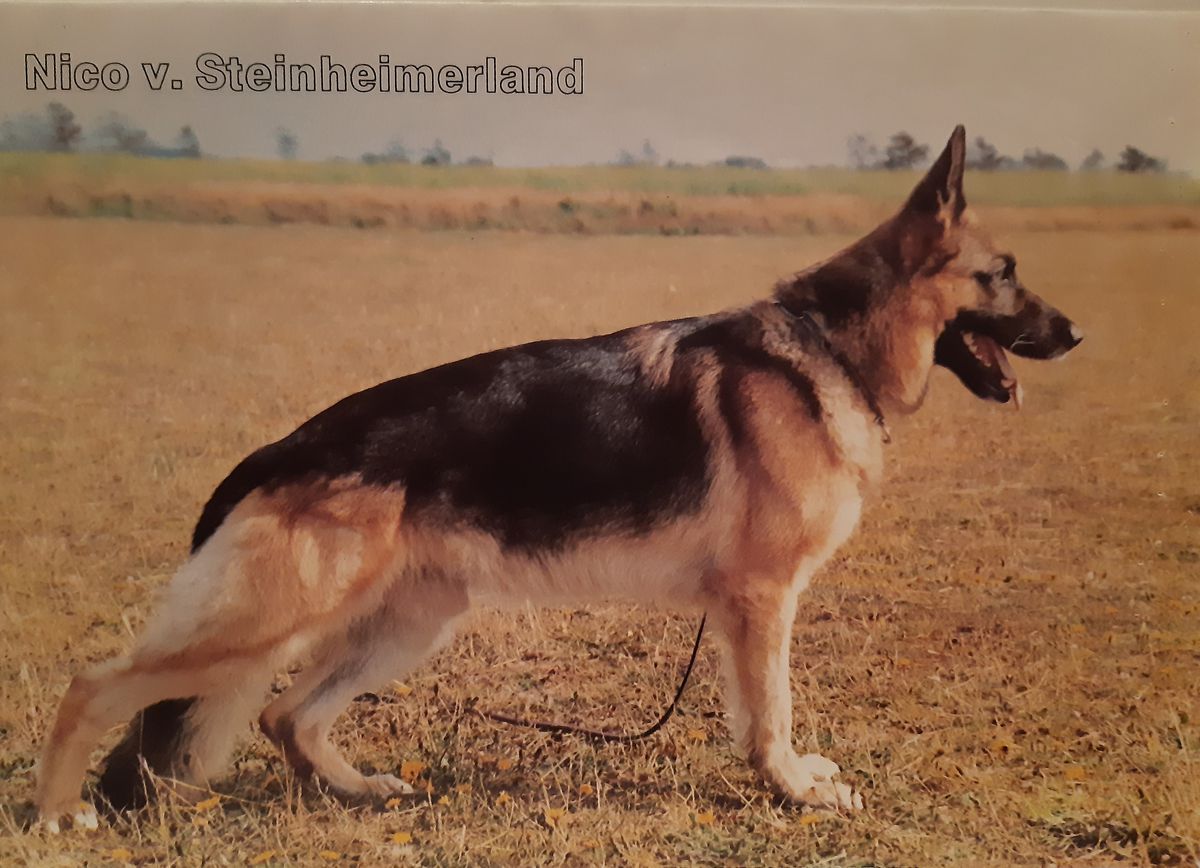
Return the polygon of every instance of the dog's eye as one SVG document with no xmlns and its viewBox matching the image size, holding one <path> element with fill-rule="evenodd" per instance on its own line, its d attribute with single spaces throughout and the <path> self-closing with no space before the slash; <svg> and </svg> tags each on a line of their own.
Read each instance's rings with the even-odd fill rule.
<svg viewBox="0 0 1200 868">
<path fill-rule="evenodd" d="M 993 277 L 990 273 L 982 271 L 976 271 L 973 276 L 976 281 L 983 287 L 989 287 L 992 281 Z"/>
</svg>

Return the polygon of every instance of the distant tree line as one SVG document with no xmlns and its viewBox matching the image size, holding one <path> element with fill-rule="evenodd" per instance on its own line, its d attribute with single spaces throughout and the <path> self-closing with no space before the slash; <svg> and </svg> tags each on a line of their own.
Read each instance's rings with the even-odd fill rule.
<svg viewBox="0 0 1200 868">
<path fill-rule="evenodd" d="M 926 162 L 930 148 L 924 144 L 918 144 L 909 133 L 902 131 L 893 134 L 882 151 L 864 134 L 855 134 L 847 140 L 848 165 L 856 169 L 874 169 L 897 170 L 918 168 Z M 966 168 L 984 171 L 1013 171 L 1022 170 L 1069 171 L 1069 164 L 1060 156 L 1037 147 L 1027 149 L 1019 159 L 1001 154 L 997 148 L 980 135 L 968 145 Z M 1166 161 L 1150 155 L 1129 144 L 1120 154 L 1111 168 L 1126 173 L 1154 173 L 1167 171 Z M 1098 149 L 1093 149 L 1078 166 L 1079 171 L 1098 171 L 1109 168 L 1104 154 Z"/>
<path fill-rule="evenodd" d="M 862 170 L 908 170 L 920 168 L 926 164 L 930 155 L 930 145 L 918 142 L 906 130 L 892 134 L 882 149 L 864 134 L 855 134 L 847 140 L 848 162 L 851 168 Z M 978 137 L 968 145 L 967 168 L 985 171 L 1016 171 L 1021 170 L 1068 171 L 1071 167 L 1061 156 L 1037 147 L 1027 149 L 1019 159 L 1004 155 L 983 137 Z M 1080 171 L 1099 171 L 1109 168 L 1128 173 L 1166 172 L 1166 161 L 1148 154 L 1130 144 L 1121 152 L 1116 162 L 1110 166 L 1101 150 L 1093 149 L 1078 165 Z M 669 168 L 687 168 L 695 165 L 671 160 L 661 163 L 658 152 L 649 140 L 645 140 L 639 150 L 621 149 L 610 165 L 628 167 L 664 165 Z M 722 160 L 707 164 L 735 168 L 768 169 L 768 164 L 762 158 L 745 155 L 732 155 Z"/>
<path fill-rule="evenodd" d="M 662 162 L 659 153 L 650 140 L 646 139 L 639 150 L 621 149 L 610 165 L 627 168 L 643 166 L 654 166 L 663 165 L 669 168 L 693 168 L 695 164 L 677 161 L 672 159 Z M 761 158 L 749 155 L 731 155 L 721 160 L 713 162 L 707 165 L 759 170 L 769 169 L 767 162 Z"/>
<path fill-rule="evenodd" d="M 413 155 L 401 140 L 392 140 L 382 152 L 365 152 L 361 157 L 361 162 L 368 165 L 391 164 L 408 164 L 417 163 L 428 166 L 448 166 L 454 164 L 453 155 L 440 139 L 436 139 L 433 144 L 418 155 Z M 459 165 L 474 166 L 493 166 L 491 157 L 469 156 L 458 163 Z"/>
<path fill-rule="evenodd" d="M 115 112 L 102 116 L 90 130 L 85 130 L 70 109 L 57 101 L 47 105 L 42 113 L 25 113 L 0 119 L 0 151 L 43 151 L 61 153 L 81 151 L 113 152 L 156 157 L 197 158 L 201 156 L 201 146 L 197 135 L 189 124 L 181 127 L 173 143 L 165 145 L 152 139 L 147 132 L 127 117 Z"/>
<path fill-rule="evenodd" d="M 50 102 L 41 113 L 25 113 L 0 119 L 0 151 L 41 151 L 52 152 L 99 151 L 158 157 L 197 158 L 203 155 L 198 137 L 191 125 L 182 126 L 171 144 L 162 144 L 151 138 L 145 129 L 123 115 L 112 111 L 98 119 L 93 128 L 86 131 L 69 108 L 58 102 Z M 907 170 L 922 167 L 930 156 L 930 147 L 903 130 L 892 134 L 882 149 L 864 134 L 854 134 L 847 141 L 848 164 L 855 169 Z M 966 167 L 982 171 L 1012 171 L 1021 170 L 1068 171 L 1070 165 L 1060 156 L 1037 147 L 1026 149 L 1019 159 L 1000 153 L 997 147 L 979 135 L 968 146 Z M 1127 173 L 1159 173 L 1167 171 L 1166 160 L 1152 156 L 1131 144 L 1126 146 L 1110 166 L 1101 150 L 1095 148 L 1079 163 L 1078 170 L 1088 172 L 1110 169 Z M 449 166 L 455 161 L 440 139 L 416 156 L 399 140 L 392 140 L 382 151 L 362 153 L 360 160 L 366 165 L 418 163 L 429 166 Z M 670 160 L 663 164 L 656 148 L 647 138 L 637 150 L 621 149 L 611 164 L 622 167 L 653 166 L 682 167 L 691 165 Z M 276 154 L 283 160 L 296 160 L 301 149 L 298 135 L 287 127 L 275 129 Z M 713 164 L 733 168 L 767 170 L 767 161 L 751 155 L 732 155 Z M 491 166 L 491 158 L 472 156 L 461 161 L 460 165 Z"/>
<path fill-rule="evenodd" d="M 110 112 L 98 118 L 90 129 L 85 130 L 72 111 L 60 102 L 51 102 L 41 113 L 31 112 L 0 119 L 0 151 L 85 152 L 105 152 L 157 157 L 198 158 L 203 155 L 199 139 L 191 125 L 181 127 L 173 142 L 165 145 L 153 139 L 144 128 L 120 113 Z M 438 139 L 415 159 L 401 141 L 393 140 L 379 153 L 364 153 L 360 158 L 365 165 L 418 162 L 423 165 L 442 166 L 452 165 L 452 154 Z M 274 130 L 275 153 L 282 160 L 293 160 L 299 158 L 301 147 L 299 135 L 288 127 L 280 126 Z M 462 161 L 462 165 L 491 166 L 491 158 L 471 156 Z"/>
</svg>

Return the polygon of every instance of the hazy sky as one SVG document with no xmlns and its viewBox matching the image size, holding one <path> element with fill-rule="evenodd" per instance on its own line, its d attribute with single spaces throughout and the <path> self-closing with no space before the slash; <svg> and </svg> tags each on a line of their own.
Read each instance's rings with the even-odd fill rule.
<svg viewBox="0 0 1200 868">
<path fill-rule="evenodd" d="M 1159 2 L 1157 11 L 1117 12 L 1118 2 L 1101 2 L 1106 11 L 917 8 L 745 7 L 330 4 L 0 5 L 0 115 L 39 110 L 52 99 L 68 104 L 85 124 L 112 109 L 129 115 L 160 141 L 169 142 L 183 123 L 193 125 L 205 151 L 215 154 L 271 156 L 277 126 L 295 130 L 302 158 L 354 157 L 398 139 L 417 152 L 438 137 L 459 157 L 480 154 L 506 166 L 604 162 L 649 138 L 663 157 L 696 162 L 749 153 L 781 166 L 844 163 L 847 135 L 862 131 L 880 140 L 901 128 L 938 147 L 958 121 L 1015 157 L 1033 145 L 1058 153 L 1074 164 L 1095 146 L 1111 157 L 1130 142 L 1168 159 L 1172 167 L 1200 173 L 1200 13 L 1162 10 L 1190 4 Z M 290 61 L 315 63 L 323 52 L 343 63 L 376 63 L 381 53 L 398 63 L 474 65 L 491 55 L 503 64 L 560 66 L 584 58 L 584 95 L 206 92 L 195 85 L 196 57 L 205 52 L 270 63 L 278 52 Z M 24 54 L 71 52 L 73 63 L 121 61 L 133 75 L 124 92 L 26 92 Z M 168 60 L 183 89 L 150 91 L 139 64 Z"/>
</svg>

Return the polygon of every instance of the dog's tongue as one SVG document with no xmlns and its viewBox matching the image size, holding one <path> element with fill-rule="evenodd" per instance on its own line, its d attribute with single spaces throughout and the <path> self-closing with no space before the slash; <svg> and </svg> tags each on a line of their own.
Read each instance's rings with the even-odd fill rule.
<svg viewBox="0 0 1200 868">
<path fill-rule="evenodd" d="M 1015 410 L 1020 410 L 1023 396 L 1023 392 L 1005 352 L 995 341 L 985 336 L 976 334 L 974 336 L 976 353 L 986 362 L 998 368 L 1002 377 L 1001 386 L 1007 390 L 1012 404 Z"/>
<path fill-rule="evenodd" d="M 997 344 L 992 342 L 996 362 L 1003 376 L 1001 385 L 1008 390 L 1014 410 L 1020 410 L 1023 396 L 1021 387 L 1017 379 L 1014 371 L 1004 350 Z"/>
</svg>

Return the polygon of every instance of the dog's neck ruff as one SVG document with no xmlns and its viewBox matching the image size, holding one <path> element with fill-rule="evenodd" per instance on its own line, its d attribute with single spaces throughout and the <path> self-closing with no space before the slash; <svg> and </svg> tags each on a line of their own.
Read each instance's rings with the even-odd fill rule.
<svg viewBox="0 0 1200 868">
<path fill-rule="evenodd" d="M 890 432 L 876 396 L 868 386 L 857 367 L 841 352 L 834 347 L 825 329 L 809 310 L 796 311 L 788 307 L 782 300 L 776 299 L 775 303 L 786 315 L 804 325 L 817 339 L 826 353 L 841 369 L 854 388 L 859 392 L 868 408 L 874 416 L 874 420 L 881 430 L 884 444 L 892 442 Z"/>
</svg>

